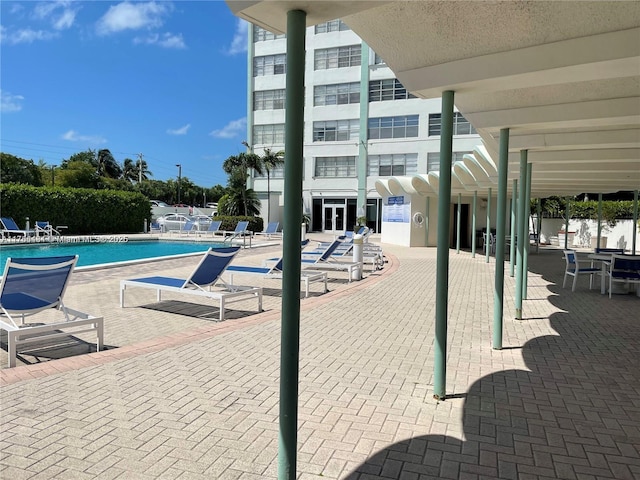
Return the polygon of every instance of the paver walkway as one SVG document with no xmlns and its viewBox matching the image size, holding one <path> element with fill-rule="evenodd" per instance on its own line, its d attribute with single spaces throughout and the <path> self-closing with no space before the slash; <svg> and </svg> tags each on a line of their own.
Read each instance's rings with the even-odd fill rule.
<svg viewBox="0 0 640 480">
<path fill-rule="evenodd" d="M 302 301 L 301 327 L 298 474 L 300 479 L 425 479 L 429 478 L 582 479 L 640 479 L 640 298 L 629 295 L 607 299 L 581 279 L 576 293 L 560 287 L 564 265 L 560 251 L 546 250 L 529 257 L 528 299 L 524 303 L 524 320 L 512 320 L 514 279 L 506 275 L 504 350 L 491 349 L 494 263 L 468 253 L 450 251 L 447 400 L 439 403 L 432 399 L 435 275 L 435 249 L 384 246 L 392 261 L 381 276 L 337 286 L 331 294 Z M 108 327 L 106 339 L 124 346 L 101 354 L 79 355 L 72 360 L 98 358 L 93 365 L 64 367 L 59 374 L 41 370 L 37 379 L 19 380 L 3 369 L 0 474 L 1 478 L 246 479 L 276 478 L 277 464 L 279 352 L 280 336 L 277 287 L 264 314 L 231 319 L 219 325 L 181 314 L 136 307 L 114 310 L 112 297 L 119 279 L 109 276 L 69 288 L 83 293 L 68 303 L 102 306 Z M 118 357 L 114 352 L 130 349 L 127 339 L 146 335 L 146 349 Z M 201 339 L 187 333 L 172 345 L 167 341 L 154 343 L 153 336 L 168 339 L 202 328 Z M 191 267 L 173 265 L 163 273 L 181 273 Z M 154 325 L 160 334 L 149 334 L 147 325 Z M 132 305 L 144 304 L 142 297 L 132 298 Z M 18 369 L 37 370 L 37 364 Z"/>
</svg>

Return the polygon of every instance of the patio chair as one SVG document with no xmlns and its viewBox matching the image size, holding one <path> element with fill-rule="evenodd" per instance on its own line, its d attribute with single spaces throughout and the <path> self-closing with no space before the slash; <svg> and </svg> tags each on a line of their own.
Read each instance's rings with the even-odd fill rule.
<svg viewBox="0 0 640 480">
<path fill-rule="evenodd" d="M 254 235 L 263 235 L 270 239 L 273 236 L 282 237 L 282 232 L 278 232 L 279 222 L 269 222 L 265 230 L 262 232 L 254 232 Z"/>
<path fill-rule="evenodd" d="M 233 275 L 238 274 L 255 275 L 269 279 L 282 279 L 283 273 L 283 260 L 281 257 L 273 266 L 269 267 L 230 265 L 225 272 L 229 274 L 229 285 L 233 285 Z M 328 292 L 327 277 L 327 272 L 323 272 L 308 270 L 301 271 L 301 282 L 304 284 L 305 298 L 309 298 L 309 284 L 315 282 L 324 282 L 324 293 Z"/>
<path fill-rule="evenodd" d="M 68 256 L 31 258 L 8 258 L 0 288 L 0 328 L 8 332 L 8 367 L 14 367 L 19 346 L 53 338 L 74 336 L 88 331 L 97 331 L 96 350 L 100 351 L 103 344 L 103 318 L 94 316 L 66 307 L 62 301 L 71 274 L 79 256 Z M 52 308 L 61 311 L 64 319 L 52 322 L 26 323 L 24 318 Z"/>
<path fill-rule="evenodd" d="M 48 221 L 36 221 L 35 226 L 35 233 L 36 237 L 42 236 L 46 236 L 50 241 L 53 236 L 60 237 L 60 233 L 55 229 L 52 226 Z"/>
<path fill-rule="evenodd" d="M 363 254 L 363 263 L 370 264 L 372 271 L 384 268 L 384 256 L 381 249 L 376 245 L 365 243 L 362 244 Z M 332 258 L 346 260 L 353 252 L 353 237 L 346 239 L 343 237 L 339 237 L 342 241 L 331 255 Z M 330 243 L 320 243 L 317 249 L 309 250 L 302 250 L 302 259 L 315 259 L 322 255 Z"/>
<path fill-rule="evenodd" d="M 3 238 L 13 236 L 20 236 L 27 237 L 35 235 L 35 230 L 26 230 L 20 229 L 14 219 L 10 217 L 0 217 L 0 221 L 2 228 L 0 232 Z"/>
<path fill-rule="evenodd" d="M 349 283 L 355 278 L 361 278 L 363 275 L 363 266 L 362 262 L 343 262 L 332 256 L 338 248 L 342 245 L 345 237 L 340 237 L 333 241 L 316 259 L 301 258 L 303 267 L 310 267 L 322 270 L 322 269 L 347 271 L 349 275 Z"/>
<path fill-rule="evenodd" d="M 218 301 L 220 310 L 219 315 L 219 321 L 223 321 L 225 317 L 225 306 L 230 303 L 245 300 L 249 297 L 255 297 L 258 301 L 258 312 L 262 312 L 262 288 L 258 287 L 232 286 L 225 283 L 220 278 L 239 250 L 239 246 L 219 249 L 209 248 L 190 276 L 185 279 L 159 276 L 122 280 L 120 284 L 120 306 L 124 308 L 125 302 L 125 290 L 129 287 L 141 287 L 156 290 L 157 294 L 157 301 L 161 302 L 161 292 L 184 293 Z M 213 290 L 218 281 L 223 282 L 223 286 Z"/>
<path fill-rule="evenodd" d="M 575 292 L 577 281 L 579 275 L 589 275 L 590 279 L 589 289 L 591 289 L 593 284 L 593 276 L 601 273 L 601 268 L 594 266 L 594 261 L 590 262 L 590 267 L 584 267 L 580 266 L 580 261 L 575 251 L 573 250 L 564 250 L 564 257 L 566 261 L 566 267 L 563 282 L 563 289 L 565 287 L 568 276 L 573 276 L 574 278 L 572 286 L 572 292 Z"/>
<path fill-rule="evenodd" d="M 208 235 L 214 236 L 218 234 L 223 234 L 223 231 L 220 230 L 221 224 L 222 226 L 222 221 L 217 220 L 211 222 L 207 230 L 201 233 Z"/>
<path fill-rule="evenodd" d="M 248 236 L 250 240 L 251 245 L 251 233 L 247 230 L 249 223 L 248 221 L 240 221 L 236 226 L 235 230 L 231 231 L 223 231 L 224 238 L 223 242 L 227 242 L 232 243 L 234 239 L 239 238 L 243 238 Z"/>
<path fill-rule="evenodd" d="M 179 235 L 185 234 L 189 235 L 191 232 L 196 233 L 197 233 L 198 229 L 198 225 L 193 221 L 190 220 L 185 223 L 179 230 L 170 230 L 170 235 L 174 233 L 181 234 Z"/>
<path fill-rule="evenodd" d="M 612 254 L 611 263 L 606 273 L 609 278 L 609 298 L 612 298 L 612 287 L 614 283 L 621 283 L 627 286 L 627 288 L 631 285 L 640 286 L 640 256 L 623 255 L 619 254 Z"/>
</svg>

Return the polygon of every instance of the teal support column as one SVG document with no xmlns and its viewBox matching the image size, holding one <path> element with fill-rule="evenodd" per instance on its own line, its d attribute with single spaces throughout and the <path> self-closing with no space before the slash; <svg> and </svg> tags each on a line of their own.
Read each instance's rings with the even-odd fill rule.
<svg viewBox="0 0 640 480">
<path fill-rule="evenodd" d="M 444 91 L 442 97 L 440 159 L 440 172 L 438 210 L 437 245 L 436 296 L 435 355 L 434 360 L 434 399 L 444 400 L 446 395 L 446 357 L 447 347 L 448 295 L 449 242 L 451 195 L 452 142 L 453 138 L 454 100 L 454 91 Z"/>
<path fill-rule="evenodd" d="M 459 192 L 457 200 L 457 221 L 456 228 L 457 232 L 456 239 L 456 253 L 459 254 L 460 252 L 461 238 L 460 238 L 461 216 L 461 195 Z"/>
<path fill-rule="evenodd" d="M 515 178 L 512 183 L 511 215 L 510 230 L 510 277 L 514 277 L 515 265 L 516 248 L 517 228 L 517 193 L 518 189 L 517 186 L 518 182 Z"/>
<path fill-rule="evenodd" d="M 477 203 L 477 199 L 478 195 L 477 190 L 474 191 L 472 208 L 472 258 L 475 258 L 476 254 L 476 223 Z"/>
<path fill-rule="evenodd" d="M 527 166 L 527 179 L 525 199 L 525 216 L 524 221 L 525 227 L 523 230 L 523 240 L 524 244 L 523 253 L 523 271 L 522 294 L 523 301 L 527 299 L 528 281 L 528 260 L 530 245 L 530 235 L 529 228 L 531 209 L 530 205 L 531 189 L 531 183 L 532 165 L 530 162 Z"/>
<path fill-rule="evenodd" d="M 639 191 L 635 189 L 634 193 L 633 216 L 632 239 L 632 255 L 636 255 L 636 239 L 639 226 L 638 225 L 638 203 Z"/>
<path fill-rule="evenodd" d="M 598 200 L 597 227 L 597 238 L 596 249 L 600 247 L 601 243 L 602 223 L 602 193 L 598 193 Z"/>
<path fill-rule="evenodd" d="M 491 200 L 492 190 L 490 187 L 488 190 L 486 217 L 486 221 L 485 254 L 485 259 L 486 263 L 489 263 L 490 255 L 490 235 L 491 227 L 490 229 L 491 221 Z"/>
<path fill-rule="evenodd" d="M 430 217 L 430 197 L 426 197 L 426 205 L 425 226 L 425 246 L 429 246 L 429 239 Z"/>
<path fill-rule="evenodd" d="M 296 476 L 297 448 L 298 385 L 299 377 L 299 333 L 300 321 L 301 237 L 303 153 L 304 98 L 305 45 L 306 13 L 297 9 L 287 12 L 286 106 L 285 135 L 285 146 L 284 213 L 283 262 L 280 375 L 279 435 L 278 456 L 278 480 L 294 480 Z"/>
<path fill-rule="evenodd" d="M 526 225 L 526 219 L 525 212 L 526 202 L 525 198 L 526 194 L 527 170 L 528 150 L 521 150 L 520 155 L 520 188 L 518 204 L 517 237 L 516 272 L 515 303 L 515 319 L 522 319 L 522 292 L 524 244 L 523 239 L 523 232 Z"/>
<path fill-rule="evenodd" d="M 500 129 L 500 139 L 498 173 L 497 212 L 496 221 L 496 242 L 495 265 L 494 296 L 493 342 L 493 348 L 498 350 L 502 349 L 503 333 L 504 289 L 504 267 L 506 224 L 507 188 L 508 159 L 509 139 L 509 129 Z"/>
<path fill-rule="evenodd" d="M 359 135 L 359 157 L 357 163 L 357 213 L 362 209 L 364 215 L 366 215 L 367 207 L 367 174 L 368 152 L 367 144 L 368 138 L 369 101 L 360 101 L 359 118 L 359 124 L 360 128 Z M 360 99 L 369 99 L 369 79 L 370 75 L 369 56 L 370 49 L 367 44 L 363 41 L 361 47 L 360 90 Z"/>
<path fill-rule="evenodd" d="M 565 210 L 565 229 L 564 250 L 568 249 L 569 228 L 570 210 L 570 202 L 569 197 L 565 197 L 565 203 L 566 201 Z"/>
</svg>

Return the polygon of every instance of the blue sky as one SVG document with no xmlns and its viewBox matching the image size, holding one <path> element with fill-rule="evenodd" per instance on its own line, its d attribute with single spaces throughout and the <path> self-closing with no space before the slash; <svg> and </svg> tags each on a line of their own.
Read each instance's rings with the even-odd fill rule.
<svg viewBox="0 0 640 480">
<path fill-rule="evenodd" d="M 63 159 L 82 150 L 108 148 L 119 162 L 142 153 L 155 179 L 164 180 L 178 177 L 177 163 L 182 165 L 182 176 L 201 186 L 226 185 L 227 177 L 220 166 L 226 158 L 243 150 L 241 143 L 246 138 L 246 30 L 248 24 L 234 17 L 224 1 L 123 2 L 95 1 L 14 2 L 3 0 L 0 4 L 0 87 L 1 95 L 0 151 L 55 166 Z"/>
</svg>

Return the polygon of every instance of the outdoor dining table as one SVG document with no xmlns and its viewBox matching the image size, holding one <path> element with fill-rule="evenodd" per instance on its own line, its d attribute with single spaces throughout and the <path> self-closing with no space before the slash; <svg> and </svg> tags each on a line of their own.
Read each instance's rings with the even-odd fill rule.
<svg viewBox="0 0 640 480">
<path fill-rule="evenodd" d="M 599 261 L 601 265 L 601 294 L 605 294 L 606 288 L 606 284 L 605 279 L 607 266 L 611 264 L 612 258 L 612 253 L 593 253 L 588 255 L 588 258 L 595 261 Z"/>
</svg>

